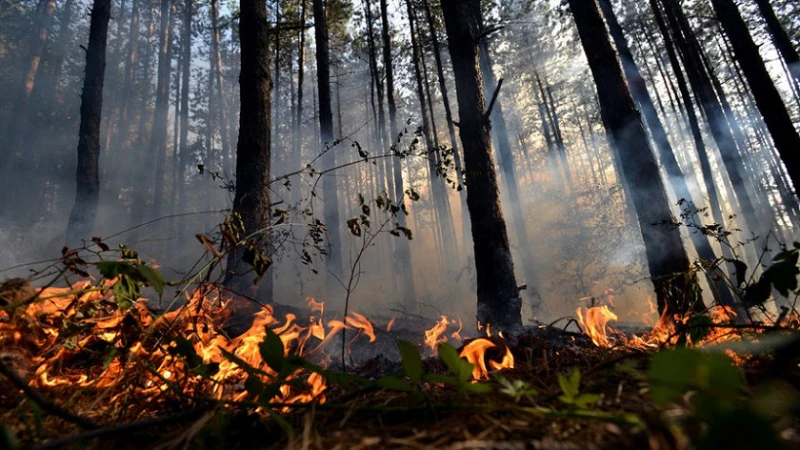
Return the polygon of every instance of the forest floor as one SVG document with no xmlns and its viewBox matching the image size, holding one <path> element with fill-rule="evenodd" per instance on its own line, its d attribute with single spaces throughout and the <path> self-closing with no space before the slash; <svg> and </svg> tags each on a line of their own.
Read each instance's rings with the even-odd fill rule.
<svg viewBox="0 0 800 450">
<path fill-rule="evenodd" d="M 753 331 L 730 324 L 706 324 L 705 334 L 725 327 L 729 347 L 710 352 L 687 348 L 665 350 L 656 345 L 636 345 L 629 332 L 616 331 L 609 348 L 599 347 L 585 335 L 543 325 L 528 327 L 525 333 L 507 339 L 483 337 L 438 347 L 438 357 L 417 338 L 427 331 L 422 318 L 408 318 L 401 327 L 377 318 L 374 323 L 357 322 L 358 316 L 347 316 L 349 365 L 344 370 L 337 356 L 343 337 L 297 339 L 314 329 L 276 320 L 280 306 L 266 308 L 270 315 L 257 317 L 251 333 L 231 339 L 217 333 L 225 306 L 210 306 L 202 301 L 163 315 L 154 315 L 142 300 L 124 308 L 109 298 L 125 294 L 117 287 L 87 283 L 34 294 L 46 301 L 25 303 L 33 291 L 24 283 L 0 286 L 0 301 L 25 308 L 0 309 L 0 448 L 160 448 L 389 449 L 422 448 L 451 449 L 557 449 L 800 448 L 800 350 L 800 340 L 785 328 Z M 476 342 L 484 347 L 473 361 L 487 369 L 482 374 L 460 357 Z M 324 351 L 302 351 L 319 340 Z M 243 350 L 253 340 L 256 358 Z M 282 314 L 299 314 L 289 307 Z"/>
</svg>

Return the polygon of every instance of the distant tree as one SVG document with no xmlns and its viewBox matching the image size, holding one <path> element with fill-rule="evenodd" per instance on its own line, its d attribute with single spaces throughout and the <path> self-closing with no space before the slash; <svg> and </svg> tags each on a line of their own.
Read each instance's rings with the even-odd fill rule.
<svg viewBox="0 0 800 450">
<path fill-rule="evenodd" d="M 737 7 L 732 0 L 710 0 L 720 22 L 732 45 L 735 56 L 749 84 L 757 106 L 770 132 L 771 136 L 792 181 L 796 190 L 800 185 L 800 135 L 795 128 L 787 109 L 759 53 L 758 47 L 753 40 L 747 27 Z M 795 50 L 794 57 L 798 56 Z"/>
<path fill-rule="evenodd" d="M 476 11 L 479 7 L 479 0 L 443 0 L 442 5 L 455 78 L 459 113 L 459 130 L 464 156 L 468 208 L 470 213 L 477 278 L 477 319 L 482 323 L 490 323 L 493 329 L 512 330 L 521 326 L 521 301 L 515 277 L 505 222 L 500 205 L 500 198 L 491 147 L 491 132 L 479 65 L 479 50 L 480 28 Z"/>
<path fill-rule="evenodd" d="M 86 65 L 83 89 L 81 98 L 79 139 L 77 151 L 78 161 L 76 193 L 75 203 L 69 218 L 67 229 L 67 244 L 77 244 L 81 238 L 88 240 L 91 236 L 98 205 L 100 188 L 99 171 L 100 139 L 100 128 L 102 113 L 102 107 L 108 27 L 111 5 L 111 0 L 95 0 L 92 7 L 88 46 L 86 53 Z"/>
<path fill-rule="evenodd" d="M 325 153 L 321 160 L 326 170 L 336 165 L 335 148 L 331 148 L 334 142 L 330 78 L 330 57 L 328 27 L 326 15 L 325 0 L 313 0 L 313 9 L 315 32 L 319 112 L 320 134 Z M 328 233 L 330 245 L 327 251 L 328 288 L 333 289 L 342 279 L 342 249 L 339 224 L 338 193 L 335 177 L 325 175 L 323 179 L 324 203 L 324 210 L 323 214 Z"/>
<path fill-rule="evenodd" d="M 781 56 L 785 61 L 794 80 L 800 85 L 800 55 L 790 37 L 778 18 L 772 6 L 770 0 L 755 0 L 761 14 L 765 21 L 774 44 Z"/>
<path fill-rule="evenodd" d="M 611 43 L 597 0 L 569 0 L 570 6 L 597 89 L 604 124 L 613 138 L 613 142 L 621 163 L 623 174 L 632 196 L 645 246 L 648 265 L 657 296 L 659 312 L 683 313 L 703 306 L 694 276 L 689 276 L 690 263 L 678 229 L 671 225 L 674 221 L 669 202 L 655 156 L 629 88 L 625 80 L 618 56 Z"/>
</svg>

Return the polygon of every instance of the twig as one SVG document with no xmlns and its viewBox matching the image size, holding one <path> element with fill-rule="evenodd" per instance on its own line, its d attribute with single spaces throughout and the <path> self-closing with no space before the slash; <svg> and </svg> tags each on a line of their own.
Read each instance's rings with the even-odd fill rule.
<svg viewBox="0 0 800 450">
<path fill-rule="evenodd" d="M 77 425 L 85 429 L 97 429 L 99 425 L 81 416 L 76 415 L 57 406 L 53 402 L 31 387 L 15 372 L 0 360 L 0 372 L 8 378 L 16 387 L 24 392 L 27 396 L 41 407 L 45 411 Z"/>
<path fill-rule="evenodd" d="M 206 411 L 206 408 L 196 408 L 191 410 L 167 416 L 142 421 L 95 429 L 90 431 L 49 441 L 34 448 L 36 450 L 47 450 L 65 447 L 69 444 L 81 441 L 98 438 L 109 434 L 120 435 L 129 434 L 144 429 L 192 418 Z"/>
<path fill-rule="evenodd" d="M 498 84 L 494 92 L 490 102 L 486 111 L 484 115 L 484 121 L 488 121 L 491 115 L 499 93 L 503 83 L 504 79 L 502 77 L 498 82 Z"/>
</svg>

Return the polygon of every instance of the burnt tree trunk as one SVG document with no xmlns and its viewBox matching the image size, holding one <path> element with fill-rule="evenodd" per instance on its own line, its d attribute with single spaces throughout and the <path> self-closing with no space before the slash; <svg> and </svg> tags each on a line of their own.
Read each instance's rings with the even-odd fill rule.
<svg viewBox="0 0 800 450">
<path fill-rule="evenodd" d="M 88 240 L 91 236 L 98 205 L 100 185 L 99 177 L 100 127 L 102 112 L 102 98 L 106 61 L 106 48 L 111 5 L 111 0 L 95 0 L 92 8 L 84 83 L 81 97 L 79 139 L 77 150 L 78 157 L 76 195 L 75 203 L 69 218 L 67 229 L 67 244 L 77 244 L 81 238 Z"/>
<path fill-rule="evenodd" d="M 666 310 L 671 313 L 683 313 L 702 306 L 696 281 L 689 273 L 690 263 L 682 242 L 679 230 L 668 224 L 674 221 L 666 192 L 655 157 L 630 90 L 625 80 L 619 59 L 612 45 L 596 0 L 569 0 L 570 5 L 585 53 L 596 84 L 603 120 L 613 138 L 624 176 L 629 186 L 645 246 L 648 265 L 655 289 L 659 311 Z"/>
<path fill-rule="evenodd" d="M 271 301 L 271 278 L 269 272 L 263 280 L 259 268 L 269 267 L 270 235 L 270 194 L 269 190 L 271 150 L 271 121 L 270 34 L 267 18 L 266 2 L 258 0 L 243 0 L 241 4 L 240 27 L 241 54 L 239 130 L 236 153 L 236 182 L 233 212 L 241 221 L 243 229 L 239 237 L 239 246 L 228 254 L 226 284 L 238 291 L 245 291 L 260 281 L 259 297 L 264 300 Z"/>
<path fill-rule="evenodd" d="M 335 147 L 330 147 L 334 144 L 333 131 L 333 118 L 331 98 L 330 75 L 330 57 L 328 28 L 325 9 L 324 0 L 313 0 L 313 9 L 316 46 L 317 82 L 319 101 L 319 114 L 320 134 L 324 153 L 321 159 L 325 170 L 336 166 Z M 337 184 L 335 177 L 328 175 L 323 177 L 324 204 L 323 209 L 324 220 L 328 232 L 329 242 L 327 261 L 327 285 L 329 289 L 335 288 L 342 279 L 342 263 L 343 251 L 340 234 L 340 225 Z"/>
<path fill-rule="evenodd" d="M 505 222 L 500 205 L 500 198 L 491 147 L 491 130 L 487 115 L 483 84 L 479 63 L 479 20 L 475 13 L 479 0 L 441 0 L 455 77 L 460 123 L 459 132 L 464 152 L 467 193 L 467 203 L 470 215 L 477 277 L 477 319 L 482 323 L 490 323 L 494 329 L 513 330 L 521 326 L 521 302 L 515 277 Z"/>
<path fill-rule="evenodd" d="M 744 21 L 736 5 L 730 0 L 711 0 L 712 5 L 721 24 L 732 45 L 735 57 L 741 68 L 750 87 L 756 103 L 795 188 L 800 185 L 800 135 L 795 128 L 784 103 L 759 53 L 758 47 L 754 42 Z"/>
</svg>

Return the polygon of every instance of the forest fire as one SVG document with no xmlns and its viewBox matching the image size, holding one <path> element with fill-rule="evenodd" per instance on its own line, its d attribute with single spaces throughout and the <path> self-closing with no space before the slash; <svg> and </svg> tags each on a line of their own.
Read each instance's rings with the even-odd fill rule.
<svg viewBox="0 0 800 450">
<path fill-rule="evenodd" d="M 159 316 L 151 310 L 146 299 L 140 298 L 125 308 L 116 296 L 119 292 L 118 279 L 101 281 L 96 287 L 88 279 L 66 287 L 49 287 L 36 290 L 35 300 L 0 312 L 0 342 L 6 358 L 13 354 L 23 364 L 15 369 L 21 373 L 30 387 L 64 393 L 78 386 L 108 397 L 107 405 L 122 405 L 134 397 L 158 403 L 169 393 L 180 392 L 191 397 L 207 397 L 222 401 L 250 401 L 282 411 L 296 403 L 325 402 L 328 384 L 322 370 L 303 363 L 290 364 L 292 356 L 320 362 L 324 368 L 334 355 L 327 354 L 326 345 L 344 330 L 350 331 L 345 347 L 348 355 L 357 339 L 370 345 L 377 340 L 375 328 L 368 318 L 356 312 L 349 313 L 343 320 L 324 320 L 325 303 L 308 297 L 309 318 L 307 324 L 290 312 L 278 319 L 272 306 L 266 305 L 254 316 L 252 326 L 239 336 L 230 338 L 222 328 L 229 300 L 220 298 L 215 289 L 198 289 L 186 296 L 186 304 Z M 490 371 L 515 367 L 511 350 L 498 338 L 477 338 L 466 344 L 459 354 L 474 365 L 474 380 L 488 379 Z M 436 350 L 436 345 L 448 340 L 448 327 L 459 329 L 450 331 L 449 337 L 460 342 L 461 322 L 444 317 L 424 333 L 424 344 Z M 95 410 L 98 416 L 110 411 Z"/>
</svg>

